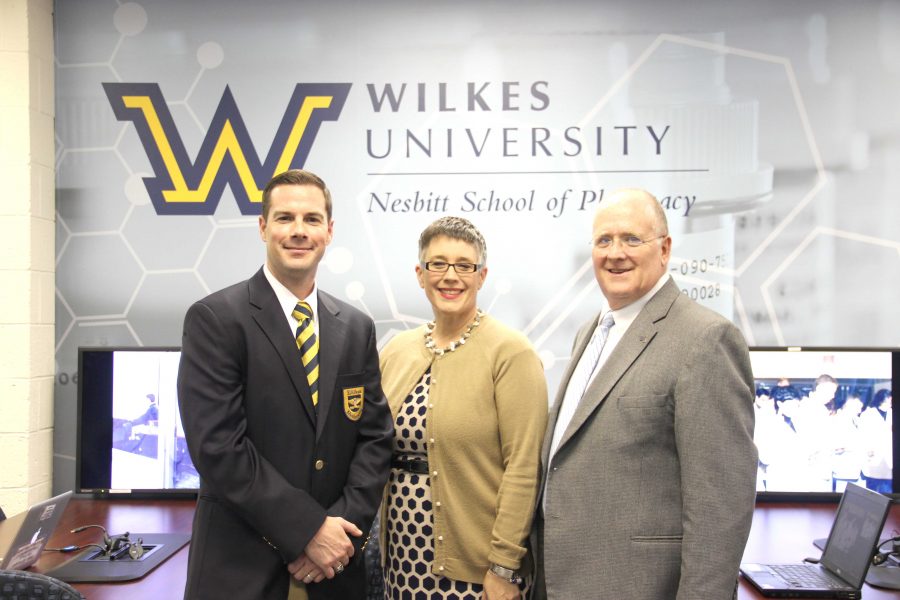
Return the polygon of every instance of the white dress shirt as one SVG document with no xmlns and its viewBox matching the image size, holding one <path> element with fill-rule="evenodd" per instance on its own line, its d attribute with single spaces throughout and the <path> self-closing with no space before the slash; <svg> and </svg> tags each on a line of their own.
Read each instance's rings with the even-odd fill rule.
<svg viewBox="0 0 900 600">
<path fill-rule="evenodd" d="M 314 331 L 318 339 L 319 335 L 319 321 L 317 317 L 317 287 L 315 283 L 311 292 L 305 299 L 299 299 L 289 290 L 272 274 L 267 265 L 264 265 L 264 274 L 269 282 L 284 313 L 292 335 L 296 335 L 296 331 L 298 326 L 298 321 L 291 315 L 299 301 L 304 301 L 310 306 L 313 316 Z"/>
</svg>

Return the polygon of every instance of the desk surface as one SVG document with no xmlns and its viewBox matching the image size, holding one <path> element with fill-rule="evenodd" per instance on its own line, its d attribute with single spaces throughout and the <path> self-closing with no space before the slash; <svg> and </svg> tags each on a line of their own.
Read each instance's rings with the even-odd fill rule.
<svg viewBox="0 0 900 600">
<path fill-rule="evenodd" d="M 72 499 L 56 532 L 50 541 L 51 548 L 94 541 L 99 532 L 90 530 L 77 534 L 70 534 L 69 529 L 86 524 L 102 524 L 113 534 L 128 531 L 138 533 L 190 533 L 195 502 L 191 500 L 166 500 L 152 501 Z M 819 556 L 819 551 L 812 543 L 813 539 L 827 537 L 837 505 L 832 503 L 812 504 L 774 503 L 760 503 L 755 510 L 753 525 L 743 560 L 750 562 L 798 562 L 807 556 Z M 188 550 L 187 545 L 143 579 L 124 583 L 82 583 L 74 585 L 90 600 L 120 600 L 124 598 L 181 598 L 186 574 Z M 41 572 L 52 568 L 72 556 L 46 552 L 37 566 Z M 898 592 L 873 588 L 866 585 L 863 592 L 866 600 L 898 599 Z M 900 530 L 900 506 L 894 505 L 891 510 L 885 529 L 885 534 Z M 741 579 L 738 596 L 742 600 L 762 598 L 749 584 Z"/>
<path fill-rule="evenodd" d="M 822 552 L 812 544 L 812 540 L 828 536 L 837 507 L 837 503 L 800 504 L 771 502 L 758 504 L 755 510 L 751 533 L 744 554 L 744 562 L 784 563 L 801 562 L 804 557 L 818 557 Z M 863 588 L 863 596 L 866 600 L 897 599 L 900 592 L 875 588 L 865 584 Z M 900 506 L 895 505 L 891 507 L 882 538 L 900 531 Z M 738 597 L 742 600 L 763 597 L 747 582 L 741 577 Z"/>
<path fill-rule="evenodd" d="M 107 500 L 73 499 L 69 504 L 55 533 L 48 543 L 48 547 L 60 547 L 71 544 L 82 544 L 100 541 L 102 534 L 98 529 L 89 529 L 77 534 L 70 534 L 70 530 L 81 525 L 94 524 L 103 525 L 111 535 L 125 533 L 191 533 L 195 500 Z M 188 544 L 140 580 L 117 583 L 77 583 L 72 585 L 90 600 L 120 600 L 127 598 L 182 599 L 187 570 Z M 36 566 L 38 571 L 47 571 L 70 559 L 75 554 L 64 554 L 46 551 Z"/>
</svg>

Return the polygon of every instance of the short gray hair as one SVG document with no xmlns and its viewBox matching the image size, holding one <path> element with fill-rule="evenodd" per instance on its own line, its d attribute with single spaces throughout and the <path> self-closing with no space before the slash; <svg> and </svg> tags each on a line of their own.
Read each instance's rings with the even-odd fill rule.
<svg viewBox="0 0 900 600">
<path fill-rule="evenodd" d="M 461 217 L 445 216 L 434 221 L 423 230 L 419 238 L 419 260 L 424 262 L 426 251 L 430 243 L 435 237 L 444 236 L 468 243 L 474 246 L 477 252 L 479 261 L 482 265 L 487 263 L 487 249 L 485 240 L 480 231 L 469 221 Z"/>
</svg>

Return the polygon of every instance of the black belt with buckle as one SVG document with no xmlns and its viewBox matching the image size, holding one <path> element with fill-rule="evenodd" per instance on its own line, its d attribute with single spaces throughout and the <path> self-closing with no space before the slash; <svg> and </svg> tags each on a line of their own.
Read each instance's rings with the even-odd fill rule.
<svg viewBox="0 0 900 600">
<path fill-rule="evenodd" d="M 411 473 L 422 475 L 429 475 L 429 466 L 427 460 L 412 460 L 408 458 L 394 456 L 391 460 L 391 467 L 401 469 Z"/>
</svg>

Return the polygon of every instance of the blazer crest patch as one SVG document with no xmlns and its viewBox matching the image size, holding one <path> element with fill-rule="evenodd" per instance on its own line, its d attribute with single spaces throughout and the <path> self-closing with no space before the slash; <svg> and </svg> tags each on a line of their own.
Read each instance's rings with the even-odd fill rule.
<svg viewBox="0 0 900 600">
<path fill-rule="evenodd" d="M 345 414 L 350 421 L 357 421 L 361 418 L 364 404 L 364 387 L 343 388 L 343 403 Z"/>
</svg>

